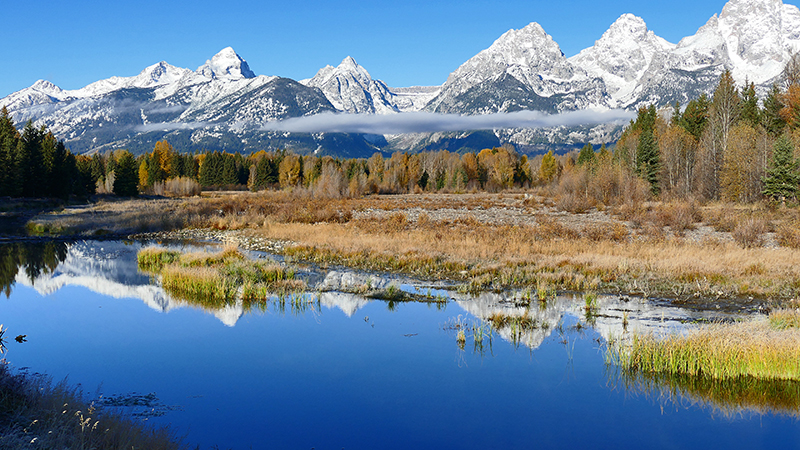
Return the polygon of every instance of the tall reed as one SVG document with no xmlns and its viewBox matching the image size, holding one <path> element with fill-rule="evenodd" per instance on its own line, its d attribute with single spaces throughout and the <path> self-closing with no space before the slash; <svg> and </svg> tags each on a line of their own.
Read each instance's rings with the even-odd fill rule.
<svg viewBox="0 0 800 450">
<path fill-rule="evenodd" d="M 718 323 L 706 325 L 682 335 L 655 336 L 651 334 L 634 334 L 629 342 L 620 341 L 609 345 L 610 360 L 631 372 L 679 374 L 708 377 L 716 379 L 733 379 L 744 377 L 767 379 L 800 380 L 800 329 L 793 327 L 776 328 L 771 322 L 787 323 L 776 315 L 768 320 L 757 319 L 727 324 Z"/>
</svg>

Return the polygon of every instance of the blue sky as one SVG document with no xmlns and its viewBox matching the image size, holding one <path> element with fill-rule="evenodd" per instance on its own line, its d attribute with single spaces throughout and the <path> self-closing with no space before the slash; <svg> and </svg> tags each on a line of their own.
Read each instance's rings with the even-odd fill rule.
<svg viewBox="0 0 800 450">
<path fill-rule="evenodd" d="M 32 84 L 39 79 L 46 79 L 65 89 L 76 89 L 97 80 L 114 76 L 134 76 L 147 66 L 163 60 L 178 67 L 197 68 L 222 48 L 232 46 L 249 64 L 255 74 L 276 75 L 297 79 L 312 77 L 324 64 L 336 65 L 350 54 L 375 77 L 392 86 L 439 85 L 462 63 L 487 47 L 506 30 L 521 28 L 533 21 L 540 23 L 569 57 L 590 46 L 623 12 L 641 16 L 652 31 L 673 43 L 696 32 L 713 14 L 721 12 L 725 0 L 676 0 L 664 2 L 582 0 L 569 2 L 506 0 L 412 0 L 408 1 L 362 0 L 324 1 L 318 0 L 214 1 L 172 2 L 168 0 L 68 1 L 41 0 L 36 2 L 11 1 L 3 5 L 4 22 L 0 29 L 0 41 L 5 49 L 0 68 L 0 98 Z"/>
</svg>

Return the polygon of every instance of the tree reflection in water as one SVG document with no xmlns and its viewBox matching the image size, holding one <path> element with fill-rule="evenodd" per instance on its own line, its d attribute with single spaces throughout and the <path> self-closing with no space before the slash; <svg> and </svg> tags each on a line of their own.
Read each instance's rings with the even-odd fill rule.
<svg viewBox="0 0 800 450">
<path fill-rule="evenodd" d="M 32 282 L 43 274 L 52 273 L 67 256 L 68 248 L 66 242 L 48 241 L 47 242 L 25 243 L 10 243 L 0 245 L 0 289 L 9 297 L 20 269 L 24 270 L 25 274 Z"/>
</svg>

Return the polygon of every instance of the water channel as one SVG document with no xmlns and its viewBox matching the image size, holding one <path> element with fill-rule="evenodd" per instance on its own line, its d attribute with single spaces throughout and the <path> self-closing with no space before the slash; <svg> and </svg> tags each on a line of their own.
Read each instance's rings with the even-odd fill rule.
<svg viewBox="0 0 800 450">
<path fill-rule="evenodd" d="M 633 331 L 677 332 L 697 321 L 737 318 L 716 311 L 693 311 L 654 300 L 601 295 L 590 318 L 579 295 L 562 295 L 535 307 L 519 305 L 520 292 L 461 295 L 444 283 L 421 282 L 387 275 L 305 268 L 300 272 L 311 288 L 303 308 L 276 302 L 261 310 L 247 310 L 239 303 L 213 312 L 169 296 L 151 277 L 137 271 L 136 254 L 143 243 L 111 241 L 9 245 L 0 245 L 0 284 L 9 298 L 0 300 L 0 321 L 12 335 L 27 334 L 27 343 L 8 342 L 7 360 L 15 367 L 80 384 L 89 397 L 116 400 L 131 414 L 157 424 L 169 424 L 190 443 L 204 449 L 393 449 L 430 448 L 488 449 L 535 448 L 800 448 L 799 398 L 759 402 L 716 399 L 695 382 L 631 379 L 605 363 L 605 342 Z M 347 292 L 362 284 L 396 287 L 436 302 L 386 302 Z M 488 330 L 486 319 L 497 313 L 526 318 L 537 326 L 521 329 L 512 325 L 494 330 L 478 342 L 472 329 Z M 467 341 L 459 344 L 456 338 L 459 327 L 467 327 Z"/>
</svg>

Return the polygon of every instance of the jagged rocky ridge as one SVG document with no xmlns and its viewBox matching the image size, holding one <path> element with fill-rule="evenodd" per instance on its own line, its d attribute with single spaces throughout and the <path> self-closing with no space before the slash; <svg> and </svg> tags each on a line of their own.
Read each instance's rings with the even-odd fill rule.
<svg viewBox="0 0 800 450">
<path fill-rule="evenodd" d="M 157 140 L 168 139 L 177 148 L 238 151 L 286 148 L 302 153 L 325 153 L 343 156 L 367 156 L 376 151 L 479 148 L 511 142 L 528 151 L 587 142 L 613 141 L 620 127 L 609 126 L 545 129 L 505 129 L 490 131 L 450 133 L 428 133 L 382 136 L 336 133 L 289 133 L 262 130 L 264 123 L 327 112 L 359 114 L 395 114 L 412 111 L 471 115 L 534 109 L 551 113 L 581 109 L 633 108 L 650 102 L 662 106 L 712 92 L 722 71 L 730 68 L 737 82 L 754 81 L 762 93 L 775 81 L 792 54 L 800 49 L 800 9 L 777 0 L 732 0 L 693 35 L 674 45 L 655 35 L 640 17 L 624 13 L 592 46 L 567 59 L 554 39 L 537 23 L 505 33 L 492 44 L 455 70 L 441 87 L 392 88 L 374 78 L 350 56 L 336 67 L 326 65 L 312 78 L 298 82 L 274 76 L 256 76 L 236 51 L 227 47 L 194 71 L 159 62 L 133 77 L 112 77 L 76 90 L 64 90 L 44 80 L 0 100 L 19 125 L 30 119 L 47 126 L 76 152 L 126 148 L 136 152 L 150 151 Z"/>
</svg>

